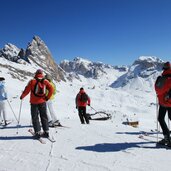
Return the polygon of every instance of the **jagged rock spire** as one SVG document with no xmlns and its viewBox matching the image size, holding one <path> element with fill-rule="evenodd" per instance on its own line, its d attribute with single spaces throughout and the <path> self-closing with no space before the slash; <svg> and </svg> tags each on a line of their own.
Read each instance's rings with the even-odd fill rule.
<svg viewBox="0 0 171 171">
<path fill-rule="evenodd" d="M 35 36 L 34 35 L 32 42 L 28 44 L 26 51 L 26 57 L 30 60 L 31 60 L 35 63 L 40 67 L 44 69 L 45 71 L 46 72 L 51 74 L 54 79 L 58 81 L 63 80 L 64 80 L 64 72 L 55 62 L 48 48 L 44 42 L 44 41 L 39 38 L 41 37 Z"/>
</svg>

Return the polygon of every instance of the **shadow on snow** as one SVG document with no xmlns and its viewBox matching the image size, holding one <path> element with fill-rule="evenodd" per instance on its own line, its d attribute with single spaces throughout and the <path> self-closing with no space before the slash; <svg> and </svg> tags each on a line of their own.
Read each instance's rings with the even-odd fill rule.
<svg viewBox="0 0 171 171">
<path fill-rule="evenodd" d="M 20 128 L 18 129 L 23 128 L 29 128 L 33 126 L 29 125 L 17 125 L 19 126 L 15 125 L 17 126 L 8 126 L 0 127 L 0 129 L 15 129 Z"/>
<path fill-rule="evenodd" d="M 33 139 L 33 137 L 31 136 L 2 136 L 0 137 L 0 141 L 3 140 L 8 140 L 6 141 L 13 140 L 24 140 Z"/>
<path fill-rule="evenodd" d="M 125 150 L 131 148 L 142 148 L 138 145 L 149 144 L 152 142 L 135 142 L 127 143 L 123 142 L 125 143 L 107 143 L 97 144 L 90 146 L 84 146 L 78 147 L 75 149 L 80 150 L 92 151 L 99 152 L 116 152 Z"/>
<path fill-rule="evenodd" d="M 107 143 L 97 144 L 90 146 L 84 146 L 76 147 L 77 150 L 96 151 L 94 152 L 116 152 L 121 151 L 132 148 L 144 148 L 149 149 L 164 148 L 161 146 L 156 146 L 155 142 L 150 140 L 147 142 L 132 142 L 126 143 L 128 142 L 118 143 Z M 120 134 L 135 135 L 140 135 L 146 132 L 141 131 L 139 132 L 116 132 L 116 134 Z M 158 134 L 155 132 L 147 132 L 148 134 L 152 136 L 152 134 Z M 151 144 L 154 146 L 143 146 L 146 144 Z M 154 145 L 155 143 L 155 147 Z"/>
</svg>

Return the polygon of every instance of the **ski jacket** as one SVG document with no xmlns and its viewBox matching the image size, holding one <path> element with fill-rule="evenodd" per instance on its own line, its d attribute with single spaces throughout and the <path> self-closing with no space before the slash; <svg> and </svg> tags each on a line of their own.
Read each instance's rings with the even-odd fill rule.
<svg viewBox="0 0 171 171">
<path fill-rule="evenodd" d="M 160 105 L 166 107 L 171 107 L 171 98 L 167 99 L 166 97 L 168 93 L 171 89 L 171 69 L 167 69 L 169 70 L 164 70 L 162 74 L 162 76 L 168 76 L 165 82 L 165 83 L 162 88 L 157 88 L 155 84 L 155 90 L 158 98 L 159 104 Z"/>
<path fill-rule="evenodd" d="M 56 85 L 51 81 L 49 81 L 51 85 L 53 88 L 53 92 L 51 98 L 50 96 L 50 100 L 53 100 L 56 93 Z M 46 95 L 48 95 L 49 91 L 47 89 L 46 91 Z"/>
<path fill-rule="evenodd" d="M 22 99 L 26 96 L 31 92 L 30 99 L 30 103 L 33 104 L 38 104 L 43 103 L 50 99 L 50 96 L 51 98 L 53 92 L 53 88 L 49 82 L 49 81 L 45 79 L 43 82 L 43 84 L 45 84 L 47 91 L 48 89 L 48 94 L 42 97 L 35 96 L 34 93 L 34 88 L 37 82 L 36 78 L 43 78 L 43 76 L 39 74 L 35 76 L 35 79 L 30 80 L 28 84 L 25 88 L 25 89 L 22 94 L 20 98 L 21 99 Z"/>
<path fill-rule="evenodd" d="M 80 90 L 80 91 L 77 95 L 75 100 L 77 108 L 78 107 L 86 107 L 86 105 L 90 105 L 90 99 L 88 95 L 88 99 L 87 102 L 82 102 L 81 99 L 81 94 L 85 93 L 85 91 L 84 90 Z"/>
<path fill-rule="evenodd" d="M 7 100 L 7 91 L 6 90 L 4 81 L 0 81 L 0 101 Z"/>
</svg>

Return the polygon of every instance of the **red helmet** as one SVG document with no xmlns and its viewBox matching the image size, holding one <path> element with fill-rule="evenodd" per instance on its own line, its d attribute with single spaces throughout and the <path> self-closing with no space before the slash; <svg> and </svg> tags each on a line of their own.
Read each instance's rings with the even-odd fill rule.
<svg viewBox="0 0 171 171">
<path fill-rule="evenodd" d="M 43 74 L 43 71 L 40 69 L 38 69 L 35 74 Z"/>
<path fill-rule="evenodd" d="M 35 78 L 41 79 L 44 78 L 43 71 L 44 70 L 38 69 L 35 74 Z"/>
</svg>

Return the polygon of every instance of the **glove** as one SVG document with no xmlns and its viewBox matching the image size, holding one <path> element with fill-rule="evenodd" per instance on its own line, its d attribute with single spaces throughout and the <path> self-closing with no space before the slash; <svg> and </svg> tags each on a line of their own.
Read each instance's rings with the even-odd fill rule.
<svg viewBox="0 0 171 171">
<path fill-rule="evenodd" d="M 23 98 L 21 94 L 20 99 L 21 101 Z"/>
<path fill-rule="evenodd" d="M 45 97 L 45 100 L 48 101 L 50 99 L 47 97 Z"/>
</svg>

